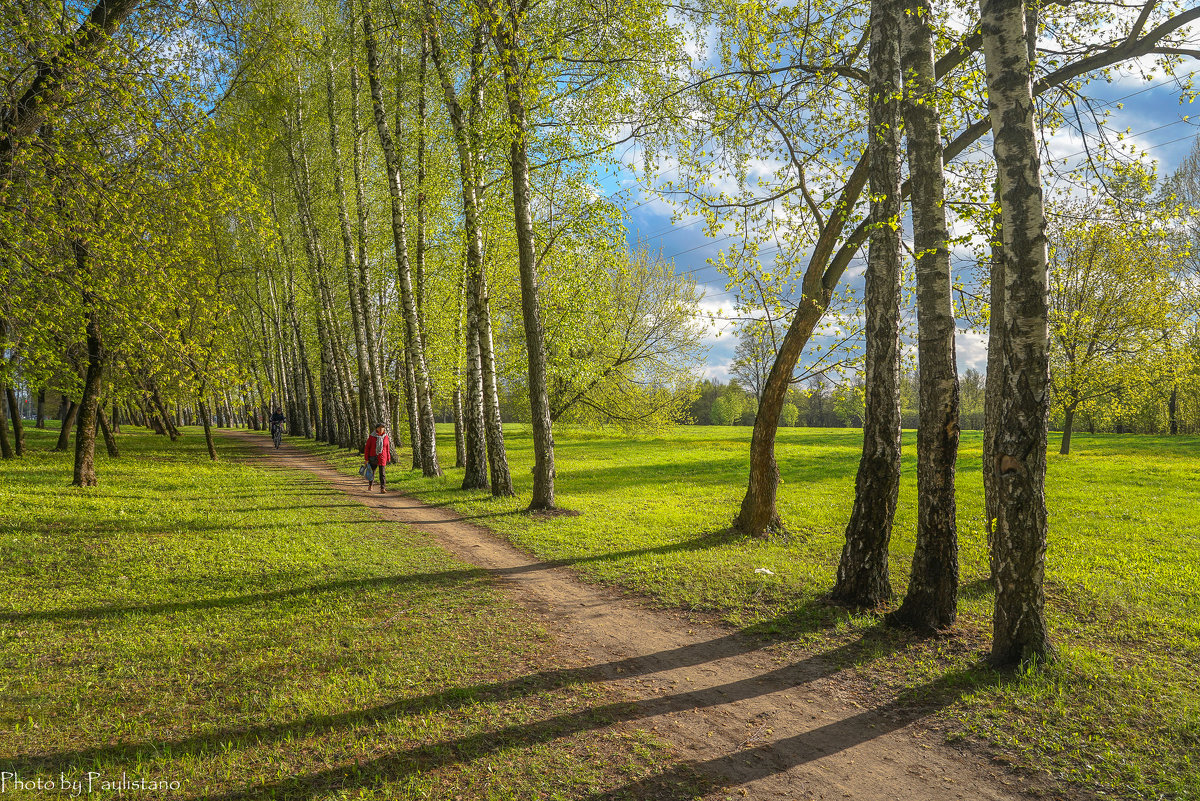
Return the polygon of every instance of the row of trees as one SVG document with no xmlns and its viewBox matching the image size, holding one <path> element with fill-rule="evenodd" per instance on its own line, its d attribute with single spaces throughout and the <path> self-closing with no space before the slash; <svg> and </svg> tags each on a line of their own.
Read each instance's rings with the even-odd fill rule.
<svg viewBox="0 0 1200 801">
<path fill-rule="evenodd" d="M 868 245 L 865 294 L 865 442 L 834 597 L 852 606 L 877 607 L 891 599 L 887 554 L 899 483 L 902 201 L 910 199 L 915 259 L 916 337 L 920 372 L 917 543 L 906 598 L 889 620 L 927 632 L 954 624 L 957 612 L 958 556 L 954 492 L 960 406 L 955 350 L 955 282 L 951 270 L 950 222 L 973 228 L 987 248 L 989 341 L 985 409 L 984 481 L 996 595 L 992 657 L 999 665 L 1046 659 L 1053 651 L 1045 623 L 1043 586 L 1047 525 L 1044 491 L 1050 388 L 1051 319 L 1046 217 L 1038 139 L 1069 123 L 1084 131 L 1087 119 L 1072 113 L 1089 80 L 1132 58 L 1156 54 L 1166 68 L 1189 56 L 1187 28 L 1200 9 L 1152 1 L 1134 6 L 982 0 L 978 9 L 944 8 L 920 1 L 872 0 L 865 29 L 860 7 L 764 7 L 732 9 L 724 24 L 747 35 L 728 39 L 706 89 L 717 102 L 670 150 L 682 166 L 676 197 L 718 226 L 741 232 L 744 243 L 721 256 L 747 316 L 762 308 L 785 329 L 758 397 L 748 488 L 734 526 L 751 535 L 766 535 L 784 526 L 775 506 L 779 476 L 773 445 L 801 355 L 838 296 L 841 280 L 863 243 Z M 780 244 L 769 267 L 762 262 L 758 243 L 771 239 Z M 756 162 L 745 158 L 746 142 L 755 142 Z"/>
<path fill-rule="evenodd" d="M 465 485 L 511 494 L 500 413 L 534 422 L 539 456 L 535 507 L 553 508 L 553 420 L 603 421 L 641 427 L 675 417 L 701 351 L 694 281 L 648 251 L 626 247 L 617 204 L 591 190 L 590 176 L 613 152 L 607 135 L 638 108 L 603 103 L 656 80 L 680 42 L 664 23 L 664 48 L 651 54 L 629 36 L 631 19 L 581 5 L 570 20 L 550 10 L 482 5 L 448 10 L 429 3 L 206 4 L 201 8 L 99 2 L 94 8 L 25 6 L 15 10 L 7 69 L 5 218 L 4 381 L 10 392 L 63 393 L 86 413 L 65 415 L 64 428 L 77 430 L 77 483 L 94 483 L 94 434 L 105 413 L 154 424 L 175 437 L 180 419 L 239 421 L 261 427 L 273 407 L 285 409 L 293 431 L 354 449 L 374 422 L 389 422 L 412 446 L 414 464 L 433 476 L 441 470 L 433 426 L 438 415 L 456 422 L 456 464 L 467 466 Z M 44 62 L 59 70 L 29 81 Z M 55 197 L 81 204 L 73 217 Z"/>
<path fill-rule="evenodd" d="M 985 252 L 989 354 L 984 390 L 985 484 L 997 592 L 993 658 L 1006 664 L 1050 655 L 1041 594 L 1047 527 L 1044 495 L 1046 435 L 1052 401 L 1072 391 L 1049 380 L 1053 347 L 1071 330 L 1111 330 L 1097 312 L 1073 310 L 1068 254 L 1118 251 L 1116 240 L 1091 247 L 1103 231 L 1062 237 L 1051 278 L 1038 137 L 1086 121 L 1071 112 L 1091 79 L 1130 59 L 1156 54 L 1168 68 L 1188 54 L 1186 30 L 1200 9 L 1154 0 L 1136 6 L 983 0 L 978 11 L 914 0 L 873 0 L 866 5 L 703 3 L 683 9 L 655 1 L 363 0 L 208 2 L 175 9 L 128 0 L 101 0 L 94 7 L 18 5 L 4 51 L 6 87 L 0 134 L 5 385 L 60 390 L 77 402 L 75 483 L 94 484 L 93 443 L 105 409 L 164 427 L 193 413 L 209 430 L 213 411 L 255 424 L 274 406 L 285 408 L 294 432 L 355 449 L 372 423 L 390 420 L 426 476 L 443 471 L 433 425 L 440 413 L 455 420 L 456 462 L 464 467 L 464 487 L 511 494 L 500 399 L 519 399 L 534 436 L 532 510 L 555 510 L 554 422 L 567 419 L 649 426 L 684 414 L 701 350 L 696 283 L 661 260 L 625 245 L 620 204 L 596 188 L 630 143 L 649 176 L 678 175 L 651 188 L 738 242 L 719 256 L 742 317 L 764 320 L 743 359 L 756 405 L 747 491 L 734 525 L 751 536 L 779 530 L 774 438 L 796 404 L 797 363 L 817 335 L 854 336 L 830 317 L 856 302 L 841 280 L 866 244 L 861 391 L 863 454 L 834 597 L 850 605 L 875 608 L 891 599 L 887 554 L 899 483 L 902 324 L 915 325 L 918 488 L 918 540 L 907 597 L 890 620 L 927 632 L 955 622 L 958 578 L 954 485 L 963 391 L 956 369 L 951 226 L 970 229 Z M 1123 218 L 1140 254 L 1159 245 L 1150 204 L 1129 190 Z M 902 314 L 904 200 L 913 224 L 915 321 Z M 717 392 L 707 412 L 733 420 L 732 393 Z M 1094 179 L 1131 187 L 1130 177 L 1099 163 Z M 1100 396 L 1087 388 L 1073 412 L 1092 411 Z M 1179 316 L 1141 317 L 1140 332 Z M 825 347 L 814 370 L 838 369 Z M 1180 353 L 1187 341 L 1175 332 L 1161 337 Z M 1056 375 L 1085 375 L 1079 361 Z M 1096 271 L 1122 267 L 1083 258 Z"/>
</svg>

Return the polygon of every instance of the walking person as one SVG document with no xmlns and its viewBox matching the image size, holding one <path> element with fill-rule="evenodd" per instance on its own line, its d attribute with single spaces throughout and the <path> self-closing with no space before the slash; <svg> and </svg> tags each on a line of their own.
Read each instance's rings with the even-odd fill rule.
<svg viewBox="0 0 1200 801">
<path fill-rule="evenodd" d="M 368 481 L 368 491 L 372 488 L 373 484 L 377 477 L 381 493 L 385 492 L 385 468 L 390 460 L 390 442 L 386 427 L 380 422 L 375 428 L 375 432 L 369 436 L 364 450 L 364 454 L 366 462 L 373 472 Z"/>
</svg>

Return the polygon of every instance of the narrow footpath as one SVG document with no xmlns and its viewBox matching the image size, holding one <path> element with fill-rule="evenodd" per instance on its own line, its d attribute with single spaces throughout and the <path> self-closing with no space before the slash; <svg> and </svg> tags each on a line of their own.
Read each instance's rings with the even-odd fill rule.
<svg viewBox="0 0 1200 801">
<path fill-rule="evenodd" d="M 341 473 L 318 458 L 286 445 L 276 452 L 267 437 L 254 433 L 224 430 L 219 434 L 255 447 L 276 466 L 311 472 L 388 520 L 412 526 L 461 559 L 490 572 L 515 600 L 539 614 L 569 652 L 579 654 L 589 678 L 619 687 L 634 707 L 627 720 L 671 742 L 691 768 L 714 777 L 718 788 L 710 798 L 787 799 L 888 799 L 988 801 L 1031 797 L 1021 780 L 983 757 L 945 745 L 922 725 L 922 714 L 906 704 L 886 704 L 868 709 L 856 705 L 834 666 L 819 656 L 785 663 L 758 644 L 728 630 L 687 621 L 579 580 L 570 569 L 538 561 L 449 509 L 432 507 L 397 493 L 368 493 L 364 481 Z M 630 798 L 651 798 L 671 782 L 671 771 L 621 789 Z"/>
</svg>

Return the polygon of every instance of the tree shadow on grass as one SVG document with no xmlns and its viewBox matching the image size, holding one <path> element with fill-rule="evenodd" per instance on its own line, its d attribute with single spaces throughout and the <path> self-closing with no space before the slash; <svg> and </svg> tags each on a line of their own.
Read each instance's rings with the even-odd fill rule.
<svg viewBox="0 0 1200 801">
<path fill-rule="evenodd" d="M 431 587 L 443 587 L 470 581 L 477 581 L 489 576 L 500 578 L 593 562 L 616 560 L 644 555 L 700 550 L 737 537 L 725 530 L 710 533 L 679 543 L 568 559 L 537 561 L 530 564 L 504 568 L 465 567 L 458 570 L 349 579 L 240 595 L 190 599 L 160 603 L 119 605 L 21 612 L 0 612 L 0 622 L 21 622 L 87 619 L 146 614 L 164 614 L 201 610 L 219 609 L 273 602 L 298 597 L 374 587 L 402 587 L 408 585 L 425 585 Z M 237 576 L 239 583 L 245 578 Z"/>
<path fill-rule="evenodd" d="M 383 576 L 335 581 L 240 595 L 190 599 L 159 603 L 118 605 L 22 612 L 0 612 L 0 622 L 21 622 L 94 619 L 150 614 L 168 614 L 191 611 L 224 609 L 352 590 L 400 587 L 407 585 L 426 585 L 432 587 L 443 587 L 484 579 L 485 572 L 474 567 L 435 573 Z M 245 577 L 238 577 L 239 583 Z"/>
<path fill-rule="evenodd" d="M 696 711 L 781 692 L 833 676 L 846 665 L 905 649 L 910 641 L 876 627 L 840 647 L 776 668 L 711 687 L 638 700 L 599 704 L 532 722 L 409 748 L 317 772 L 207 797 L 223 799 L 320 798 L 333 791 L 367 788 L 449 765 L 463 763 L 504 750 L 537 745 L 622 723 L 635 723 L 665 714 Z M 214 730 L 181 739 L 119 744 L 41 754 L 24 754 L 0 763 L 18 774 L 77 772 L 102 765 L 146 764 L 160 759 L 215 756 L 236 748 L 256 748 L 386 723 L 394 719 L 517 700 L 578 685 L 649 676 L 674 669 L 697 666 L 752 652 L 763 646 L 756 633 L 783 621 L 772 621 L 702 642 L 586 667 L 544 671 L 488 684 L 452 688 L 379 706 L 282 722 Z M 617 789 L 589 796 L 594 799 L 685 797 L 670 794 L 699 773 L 745 779 L 745 757 L 757 757 L 752 773 L 763 776 L 848 748 L 904 726 L 946 706 L 967 691 L 997 677 L 981 671 L 959 671 L 913 689 L 882 705 L 836 722 L 730 756 L 699 763 L 687 763 Z"/>
</svg>

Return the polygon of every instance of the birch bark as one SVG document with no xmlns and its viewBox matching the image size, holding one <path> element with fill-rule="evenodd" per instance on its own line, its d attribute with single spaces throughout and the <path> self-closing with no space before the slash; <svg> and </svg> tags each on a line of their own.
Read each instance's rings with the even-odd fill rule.
<svg viewBox="0 0 1200 801">
<path fill-rule="evenodd" d="M 855 607 L 874 608 L 891 599 L 888 553 L 899 488 L 901 432 L 899 387 L 900 247 L 901 191 L 901 59 L 900 36 L 903 0 L 872 0 L 870 15 L 868 154 L 871 203 L 871 225 L 865 287 L 866 323 L 865 364 L 866 373 L 863 448 L 856 478 L 855 500 L 845 538 L 832 599 Z"/>
</svg>

